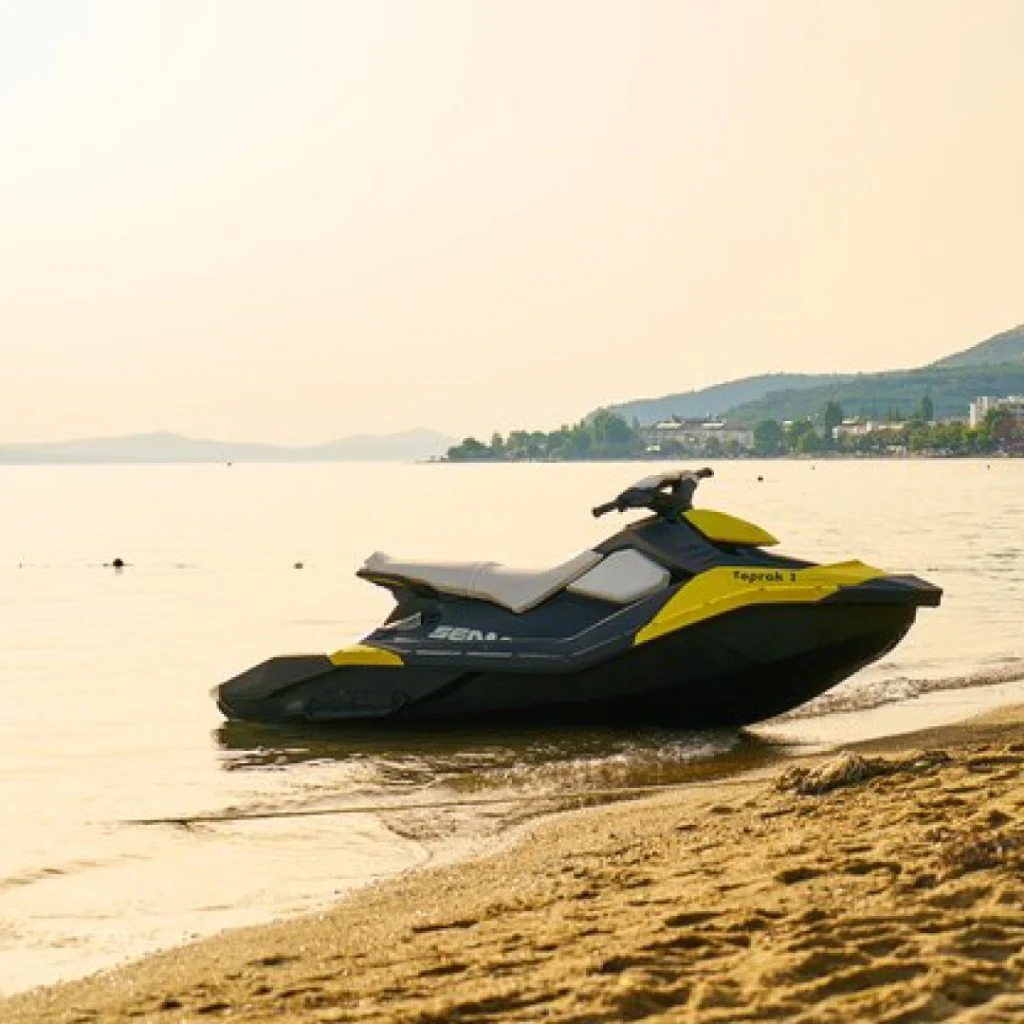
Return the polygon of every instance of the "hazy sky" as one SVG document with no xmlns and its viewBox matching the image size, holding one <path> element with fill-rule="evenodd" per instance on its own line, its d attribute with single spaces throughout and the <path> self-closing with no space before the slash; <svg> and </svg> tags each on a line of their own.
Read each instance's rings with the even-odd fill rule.
<svg viewBox="0 0 1024 1024">
<path fill-rule="evenodd" d="M 767 370 L 870 370 L 925 363 L 1024 321 L 1024 2 L 1020 0 L 781 0 L 680 2 L 573 0 L 167 0 L 0 0 L 0 442 L 164 429 L 223 437 L 299 441 L 425 425 L 458 433 L 558 425 L 604 402 L 682 390 Z"/>
</svg>

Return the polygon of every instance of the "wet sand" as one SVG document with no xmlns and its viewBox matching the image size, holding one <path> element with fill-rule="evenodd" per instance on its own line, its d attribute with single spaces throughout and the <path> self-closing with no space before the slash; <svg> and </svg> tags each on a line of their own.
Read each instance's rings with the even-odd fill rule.
<svg viewBox="0 0 1024 1024">
<path fill-rule="evenodd" d="M 354 1022 L 539 1021 L 593 1022 L 623 1020 L 849 1022 L 1024 1021 L 1024 709 L 1015 707 L 967 723 L 880 741 L 837 755 L 794 761 L 767 773 L 531 822 L 504 848 L 470 861 L 424 869 L 358 893 L 327 914 L 219 935 L 83 981 L 42 989 L 0 1004 L 4 1024 L 236 1021 Z"/>
</svg>

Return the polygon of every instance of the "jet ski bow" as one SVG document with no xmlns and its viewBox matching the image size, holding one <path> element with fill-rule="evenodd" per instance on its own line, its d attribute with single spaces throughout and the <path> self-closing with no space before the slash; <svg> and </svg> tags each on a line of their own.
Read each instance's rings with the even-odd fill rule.
<svg viewBox="0 0 1024 1024">
<path fill-rule="evenodd" d="M 919 607 L 939 605 L 941 589 L 915 576 L 891 574 L 856 560 L 823 565 L 767 551 L 779 542 L 760 527 L 724 513 L 692 507 L 694 491 L 711 469 L 650 475 L 592 510 L 596 517 L 612 512 L 648 512 L 603 542 L 553 567 L 537 571 L 512 569 L 494 562 L 429 562 L 373 553 L 356 575 L 391 591 L 396 605 L 386 621 L 356 644 L 331 654 L 277 656 L 218 686 L 214 695 L 227 718 L 272 722 L 367 722 L 402 724 L 500 719 L 659 724 L 697 728 L 741 726 L 777 715 L 810 700 L 892 649 L 911 627 Z"/>
</svg>

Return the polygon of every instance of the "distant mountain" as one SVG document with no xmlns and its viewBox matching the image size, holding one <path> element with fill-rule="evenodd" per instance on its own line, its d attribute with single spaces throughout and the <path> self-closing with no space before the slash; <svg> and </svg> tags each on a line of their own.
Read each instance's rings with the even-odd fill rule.
<svg viewBox="0 0 1024 1024">
<path fill-rule="evenodd" d="M 784 374 L 778 373 L 750 377 L 687 392 L 671 394 L 658 398 L 639 399 L 606 407 L 608 411 L 618 414 L 630 422 L 635 418 L 644 426 L 675 415 L 684 418 L 695 418 L 721 415 L 731 408 L 746 403 L 755 401 L 772 392 L 824 386 L 837 379 L 837 375 Z"/>
<path fill-rule="evenodd" d="M 1012 329 L 994 336 L 962 352 L 946 357 L 930 365 L 934 367 L 948 367 L 971 366 L 1000 364 L 1024 361 L 1024 325 L 1020 325 Z"/>
<path fill-rule="evenodd" d="M 165 432 L 42 443 L 0 446 L 0 464 L 87 463 L 246 462 L 297 462 L 362 460 L 409 461 L 442 455 L 457 440 L 431 430 L 418 429 L 387 435 L 357 435 L 314 446 L 287 446 L 250 442 L 230 442 L 201 438 L 192 438 Z"/>
</svg>

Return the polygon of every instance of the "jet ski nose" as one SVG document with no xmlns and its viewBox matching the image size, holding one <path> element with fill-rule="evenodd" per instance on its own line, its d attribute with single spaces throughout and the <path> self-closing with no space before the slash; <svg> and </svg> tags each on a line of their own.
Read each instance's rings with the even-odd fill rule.
<svg viewBox="0 0 1024 1024">
<path fill-rule="evenodd" d="M 855 604 L 903 604 L 915 607 L 938 607 L 941 603 L 943 592 L 942 588 L 917 576 L 906 574 L 891 574 L 868 580 L 852 586 L 844 586 L 827 600 L 834 603 Z"/>
<path fill-rule="evenodd" d="M 921 606 L 938 607 L 941 603 L 943 592 L 941 587 L 915 576 L 907 575 L 908 576 L 893 577 L 901 581 L 914 592 L 917 604 Z"/>
</svg>

